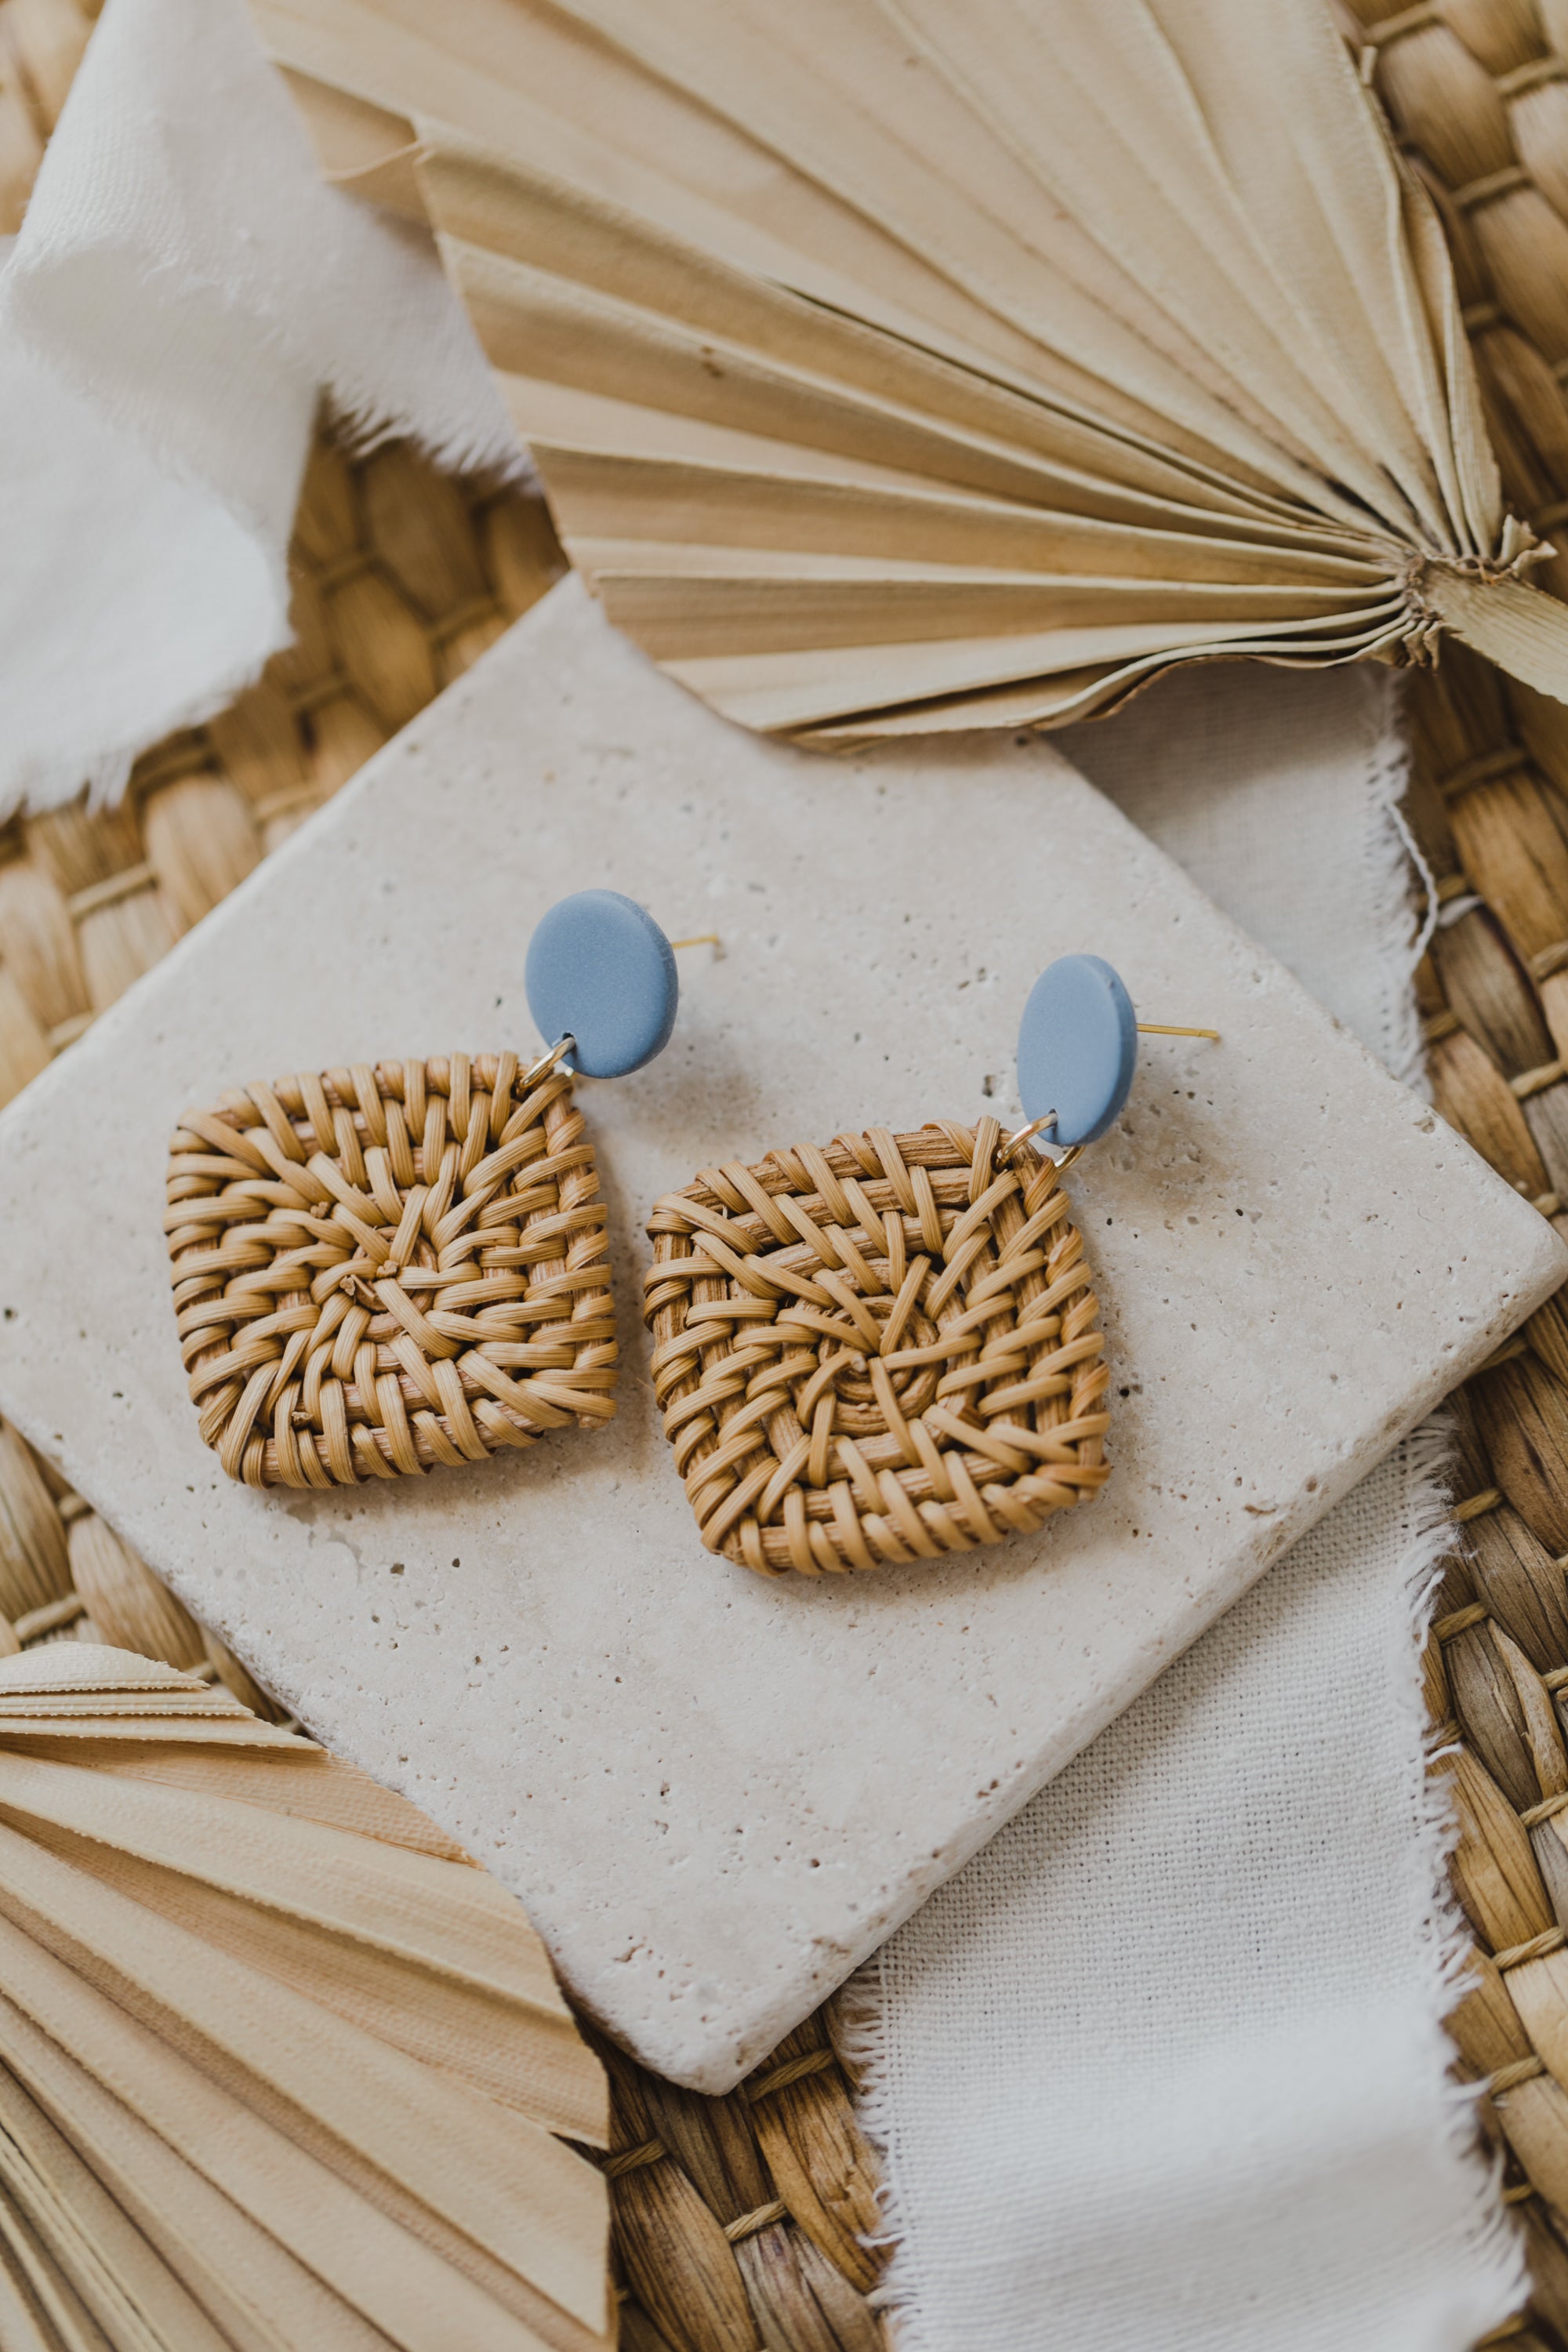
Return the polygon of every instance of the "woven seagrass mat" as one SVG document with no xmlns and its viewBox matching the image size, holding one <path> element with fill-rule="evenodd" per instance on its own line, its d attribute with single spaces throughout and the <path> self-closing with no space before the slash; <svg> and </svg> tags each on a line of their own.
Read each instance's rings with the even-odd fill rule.
<svg viewBox="0 0 1568 2352">
<path fill-rule="evenodd" d="M 298 642 L 223 719 L 163 744 L 138 764 L 127 801 L 109 816 L 74 808 L 0 832 L 0 1102 L 12 1096 L 551 583 L 562 566 L 546 514 L 536 499 L 439 478 L 400 444 L 353 459 L 324 437 L 311 467 L 294 545 Z M 1535 2290 L 1530 2309 L 1492 2340 L 1568 2352 L 1568 1304 L 1553 1301 L 1457 1396 L 1468 1555 L 1449 1562 L 1427 1661 L 1434 1717 L 1447 1731 L 1462 1828 L 1454 1880 L 1476 1937 L 1483 1985 L 1456 2012 L 1457 2072 L 1489 2085 L 1480 2110 L 1529 2238 Z M 606 2049 L 616 2094 L 614 2194 L 625 2343 L 637 2352 L 879 2352 L 889 2325 L 878 2309 L 873 2160 L 854 2122 L 828 2003 L 726 2100 L 681 2093 Z M 1421 976 L 1434 1081 L 1442 1111 L 1504 1175 L 1568 1232 L 1568 710 L 1525 694 L 1454 646 L 1411 682 L 1416 758 L 1411 819 L 1436 879 L 1442 918 Z M 1342 0 L 1341 17 L 1448 225 L 1509 503 L 1568 549 L 1568 0 L 1449 0 L 1391 10 L 1379 0 Z M 236 1662 L 11 1430 L 0 1423 L 0 1645 L 98 1637 L 219 1676 L 263 1713 L 277 1714 Z M 0 0 L 0 234 L 14 227 L 91 23 L 79 0 Z M 1568 554 L 1535 575 L 1568 595 Z"/>
</svg>

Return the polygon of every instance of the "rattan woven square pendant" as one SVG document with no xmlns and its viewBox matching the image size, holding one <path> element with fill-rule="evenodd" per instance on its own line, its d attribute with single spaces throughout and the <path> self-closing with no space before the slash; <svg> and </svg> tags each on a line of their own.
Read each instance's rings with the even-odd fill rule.
<svg viewBox="0 0 1568 2352">
<path fill-rule="evenodd" d="M 591 1430 L 614 1414 L 616 1349 L 599 1181 L 570 1076 L 552 1056 L 527 1071 L 510 1054 L 353 1066 L 226 1091 L 208 1110 L 186 1112 L 171 1143 L 166 1220 L 179 1337 L 202 1434 L 230 1475 L 256 1487 L 323 1488 L 463 1465 L 569 1424 Z"/>
<path fill-rule="evenodd" d="M 774 1152 L 755 1166 L 724 1165 L 657 1203 L 648 1228 L 655 1252 L 645 1291 L 656 1394 L 704 1544 L 762 1572 L 829 1573 L 940 1556 L 1037 1528 L 1049 1515 L 1095 1494 L 1110 1474 L 1104 1453 L 1108 1371 L 1089 1267 L 1055 1164 L 1033 1150 L 1005 1157 L 1000 1126 L 987 1118 L 973 1129 L 943 1121 L 898 1137 L 882 1129 Z"/>
<path fill-rule="evenodd" d="M 666 1431 L 705 1545 L 763 1574 L 831 1574 L 942 1557 L 1037 1529 L 1050 1515 L 1089 1500 L 1110 1475 L 1104 1449 L 1110 1376 L 1092 1276 L 1060 1175 L 1119 1116 L 1133 1081 L 1140 1031 L 1217 1038 L 1217 1032 L 1140 1025 L 1121 978 L 1100 957 L 1060 957 L 1040 975 L 1025 1003 L 1017 1040 L 1018 1092 L 1028 1123 L 1007 1138 L 993 1118 L 972 1128 L 943 1120 L 899 1136 L 883 1128 L 773 1152 L 757 1165 L 724 1164 L 657 1203 L 648 1225 L 655 1260 L 645 1278 L 645 1318 L 654 1335 L 653 1378 Z M 1047 1131 L 1064 1155 L 1054 1160 L 1033 1139 Z"/>
</svg>

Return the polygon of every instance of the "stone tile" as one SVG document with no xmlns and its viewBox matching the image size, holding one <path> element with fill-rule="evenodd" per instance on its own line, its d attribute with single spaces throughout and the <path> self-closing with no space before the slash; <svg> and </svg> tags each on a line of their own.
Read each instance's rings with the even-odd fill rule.
<svg viewBox="0 0 1568 2352">
<path fill-rule="evenodd" d="M 827 761 L 739 734 L 650 668 L 569 582 L 542 604 L 28 1089 L 0 1121 L 0 1404 L 326 1741 L 424 1805 L 524 1897 L 574 1993 L 650 2066 L 708 2091 L 729 2086 L 1564 1278 L 1568 1255 L 1542 1222 L 1042 741 L 961 740 Z M 1223 1045 L 1149 1040 L 1128 1114 L 1068 1180 L 1097 1268 L 1113 1367 L 1112 1482 L 1072 1521 L 952 1562 L 836 1581 L 765 1583 L 701 1550 L 654 1414 L 637 1303 L 647 1205 L 704 1164 L 863 1126 L 1012 1112 L 1012 1043 L 1023 994 L 1047 960 L 1074 948 L 1108 955 L 1147 1017 L 1212 1023 Z M 228 1482 L 199 1441 L 176 1350 L 160 1223 L 165 1139 L 181 1108 L 232 1081 L 353 1060 L 534 1045 L 521 986 L 525 941 L 546 904 L 591 883 L 637 896 L 674 935 L 718 929 L 724 952 L 687 951 L 676 1039 L 647 1072 L 583 1090 L 612 1210 L 625 1372 L 616 1421 L 465 1472 L 324 1496 L 254 1494 Z"/>
</svg>

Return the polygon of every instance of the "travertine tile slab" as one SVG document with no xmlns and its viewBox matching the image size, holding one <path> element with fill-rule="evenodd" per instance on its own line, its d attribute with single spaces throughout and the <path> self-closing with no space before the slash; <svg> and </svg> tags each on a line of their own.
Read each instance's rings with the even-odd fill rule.
<svg viewBox="0 0 1568 2352">
<path fill-rule="evenodd" d="M 1112 1716 L 1564 1276 L 1568 1256 L 1547 1226 L 1044 743 L 974 740 L 830 762 L 738 734 L 647 667 L 569 583 L 538 609 L 17 1101 L 0 1124 L 0 1403 L 327 1741 L 425 1805 L 524 1897 L 573 1990 L 651 2066 L 708 2090 L 723 2089 Z M 706 1163 L 864 1125 L 1010 1112 L 1016 1013 L 1037 969 L 1075 948 L 1114 961 L 1146 1017 L 1214 1024 L 1222 1046 L 1151 1040 L 1124 1122 L 1068 1180 L 1098 1271 L 1113 1365 L 1113 1481 L 1082 1515 L 959 1561 L 837 1581 L 763 1583 L 701 1551 L 653 1412 L 637 1302 L 648 1203 Z M 666 1057 L 632 1079 L 584 1088 L 613 1215 L 625 1368 L 620 1415 L 603 1435 L 567 1432 L 470 1471 L 322 1497 L 253 1494 L 227 1481 L 199 1441 L 175 1347 L 160 1222 L 165 1139 L 180 1109 L 230 1081 L 359 1059 L 533 1045 L 521 983 L 529 929 L 556 896 L 594 883 L 636 895 L 676 934 L 718 929 L 725 951 L 683 956 L 683 1010 Z"/>
</svg>

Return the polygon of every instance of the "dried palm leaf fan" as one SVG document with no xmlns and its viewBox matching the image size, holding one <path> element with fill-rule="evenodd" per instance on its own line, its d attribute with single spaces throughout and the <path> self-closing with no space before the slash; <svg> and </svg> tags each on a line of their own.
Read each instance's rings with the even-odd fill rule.
<svg viewBox="0 0 1568 2352">
<path fill-rule="evenodd" d="M 972 725 L 1058 724 L 1105 709 L 1175 662 L 1239 654 L 1300 666 L 1425 656 L 1448 628 L 1534 686 L 1568 699 L 1568 611 L 1521 577 L 1538 550 L 1527 526 L 1504 515 L 1437 217 L 1397 154 L 1321 0 L 252 0 L 263 38 L 294 79 L 330 171 L 392 202 L 423 204 L 540 470 L 567 548 L 616 622 L 685 683 L 746 724 L 832 739 Z"/>
<path fill-rule="evenodd" d="M 314 2352 L 602 2352 L 614 2335 L 607 2277 L 607 2193 L 603 2173 L 553 2134 L 605 2144 L 607 2082 L 575 2029 L 521 1907 L 406 1802 L 195 1679 L 121 1651 L 67 1643 L 0 1661 L 0 2344 L 26 2352 L 276 2352 L 309 2345 Z"/>
</svg>

